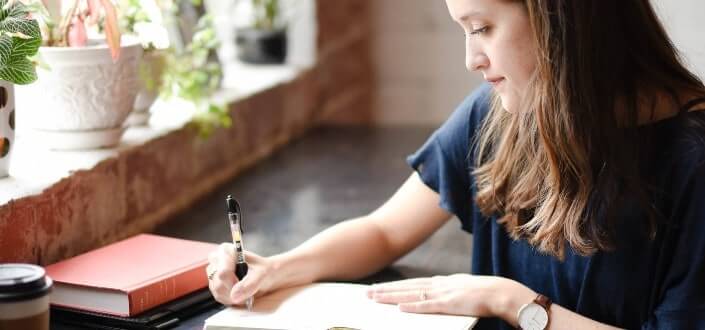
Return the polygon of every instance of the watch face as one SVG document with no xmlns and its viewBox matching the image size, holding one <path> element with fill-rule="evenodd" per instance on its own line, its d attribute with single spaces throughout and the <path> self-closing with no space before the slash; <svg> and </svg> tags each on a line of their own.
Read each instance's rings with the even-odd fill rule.
<svg viewBox="0 0 705 330">
<path fill-rule="evenodd" d="M 531 303 L 522 308 L 518 316 L 518 322 L 520 326 L 523 330 L 541 330 L 545 329 L 548 323 L 548 315 L 545 309 L 539 305 L 535 303 Z"/>
</svg>

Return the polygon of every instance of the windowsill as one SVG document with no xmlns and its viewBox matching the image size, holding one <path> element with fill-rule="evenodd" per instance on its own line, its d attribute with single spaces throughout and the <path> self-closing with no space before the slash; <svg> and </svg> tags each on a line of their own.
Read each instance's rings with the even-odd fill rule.
<svg viewBox="0 0 705 330">
<path fill-rule="evenodd" d="M 159 101 L 152 107 L 152 118 L 148 126 L 130 127 L 126 130 L 119 145 L 113 148 L 109 148 L 79 151 L 56 151 L 48 150 L 23 135 L 22 127 L 18 124 L 18 131 L 10 166 L 10 176 L 0 179 L 0 205 L 5 205 L 12 200 L 40 194 L 44 190 L 65 178 L 71 177 L 74 172 L 91 169 L 104 160 L 116 157 L 123 151 L 138 148 L 148 142 L 183 128 L 192 119 L 189 110 Z M 239 63 L 232 63 L 224 68 L 223 88 L 214 95 L 214 100 L 225 105 L 230 105 L 238 101 L 293 80 L 306 69 L 290 65 L 256 66 Z"/>
</svg>

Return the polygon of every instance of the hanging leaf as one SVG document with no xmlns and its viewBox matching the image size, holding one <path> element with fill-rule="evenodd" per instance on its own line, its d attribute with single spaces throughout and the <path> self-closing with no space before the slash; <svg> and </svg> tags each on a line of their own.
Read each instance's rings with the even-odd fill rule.
<svg viewBox="0 0 705 330">
<path fill-rule="evenodd" d="M 37 79 L 35 68 L 29 57 L 33 56 L 36 54 L 41 43 L 41 36 L 39 26 L 37 21 L 29 18 L 27 7 L 17 0 L 9 4 L 6 0 L 0 0 L 0 79 L 12 82 L 16 84 L 29 84 Z"/>
<path fill-rule="evenodd" d="M 85 24 L 80 16 L 75 16 L 69 27 L 68 36 L 67 42 L 69 46 L 74 47 L 82 47 L 86 46 L 87 42 L 87 34 Z"/>
<path fill-rule="evenodd" d="M 110 49 L 113 60 L 116 61 L 119 57 L 120 50 L 121 44 L 121 37 L 118 24 L 117 12 L 114 6 L 110 0 L 100 0 L 104 10 L 105 14 L 105 28 L 106 40 Z"/>
</svg>

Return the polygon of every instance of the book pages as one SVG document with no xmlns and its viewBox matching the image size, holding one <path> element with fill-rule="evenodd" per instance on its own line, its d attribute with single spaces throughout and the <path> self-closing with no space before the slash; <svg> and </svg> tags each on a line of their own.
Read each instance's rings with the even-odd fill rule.
<svg viewBox="0 0 705 330">
<path fill-rule="evenodd" d="M 409 329 L 454 329 L 461 330 L 470 329 L 478 319 L 472 317 L 447 315 L 406 313 L 400 311 L 396 305 L 380 304 L 366 297 L 367 285 L 340 283 L 317 283 L 304 286 L 285 289 L 260 298 L 256 298 L 254 307 L 251 312 L 239 307 L 229 307 L 206 320 L 205 329 L 210 330 L 256 329 L 261 330 L 284 329 L 307 330 L 323 330 L 337 327 L 359 329 Z"/>
</svg>

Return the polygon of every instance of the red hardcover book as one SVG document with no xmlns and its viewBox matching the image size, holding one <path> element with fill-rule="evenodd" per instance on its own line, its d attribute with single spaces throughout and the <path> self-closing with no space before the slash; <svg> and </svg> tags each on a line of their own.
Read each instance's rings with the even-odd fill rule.
<svg viewBox="0 0 705 330">
<path fill-rule="evenodd" d="M 205 270 L 208 253 L 217 248 L 216 244 L 179 239 L 147 234 L 141 234 L 45 267 L 48 274 L 54 281 L 51 303 L 60 306 L 126 317 L 130 317 L 152 308 L 208 286 L 208 282 Z"/>
</svg>

